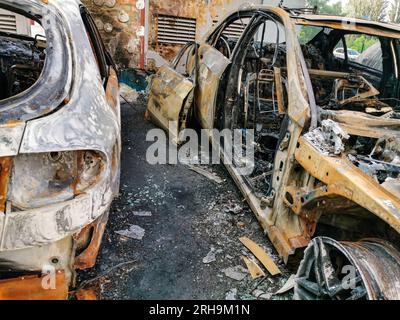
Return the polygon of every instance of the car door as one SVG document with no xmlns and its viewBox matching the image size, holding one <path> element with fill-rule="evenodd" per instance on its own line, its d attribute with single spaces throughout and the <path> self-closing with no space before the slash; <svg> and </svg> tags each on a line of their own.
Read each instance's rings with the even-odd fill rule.
<svg viewBox="0 0 400 320">
<path fill-rule="evenodd" d="M 254 13 L 248 13 L 241 16 L 235 14 L 229 17 L 216 28 L 205 43 L 201 44 L 198 50 L 199 59 L 198 66 L 198 80 L 195 97 L 197 118 L 202 128 L 206 129 L 210 129 L 214 128 L 215 112 L 216 102 L 220 79 L 231 62 L 231 57 L 234 50 Z"/>
<path fill-rule="evenodd" d="M 198 85 L 196 92 L 197 117 L 202 128 L 207 129 L 211 129 L 214 127 L 215 107 L 215 102 L 219 85 L 219 82 L 221 77 L 230 63 L 230 60 L 215 48 L 208 44 L 204 44 L 199 47 Z"/>
<path fill-rule="evenodd" d="M 189 42 L 184 46 L 171 64 L 162 66 L 155 75 L 152 80 L 147 109 L 146 116 L 169 133 L 171 140 L 179 145 L 179 132 L 187 126 L 189 112 L 193 103 L 196 74 L 195 62 L 197 54 L 197 44 L 193 42 Z"/>
</svg>

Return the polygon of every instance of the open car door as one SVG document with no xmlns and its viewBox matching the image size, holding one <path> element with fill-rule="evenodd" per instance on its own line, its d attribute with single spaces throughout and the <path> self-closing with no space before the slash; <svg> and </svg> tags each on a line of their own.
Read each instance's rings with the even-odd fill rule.
<svg viewBox="0 0 400 320">
<path fill-rule="evenodd" d="M 207 129 L 214 129 L 215 107 L 215 103 L 219 86 L 219 82 L 221 77 L 230 63 L 230 60 L 219 51 L 208 44 L 202 44 L 199 48 L 198 86 L 196 95 L 197 117 L 202 128 Z"/>
<path fill-rule="evenodd" d="M 152 80 L 146 116 L 159 126 L 168 131 L 170 138 L 174 143 L 179 144 L 179 132 L 187 127 L 188 121 L 188 114 L 193 103 L 196 74 L 197 44 L 194 42 L 189 42 L 184 46 L 171 64 L 162 66 L 158 71 Z"/>
<path fill-rule="evenodd" d="M 232 56 L 238 45 L 241 36 L 254 16 L 254 12 L 249 12 L 243 13 L 235 13 L 230 16 L 221 22 L 210 35 L 206 41 L 199 46 L 198 53 L 199 57 L 198 68 L 197 85 L 195 97 L 196 112 L 197 118 L 202 128 L 207 129 L 213 129 L 215 125 L 217 97 L 219 90 L 220 81 L 231 62 Z"/>
</svg>

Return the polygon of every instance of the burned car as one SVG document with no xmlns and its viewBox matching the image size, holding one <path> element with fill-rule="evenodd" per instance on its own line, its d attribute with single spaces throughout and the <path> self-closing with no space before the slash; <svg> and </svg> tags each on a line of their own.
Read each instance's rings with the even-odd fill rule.
<svg viewBox="0 0 400 320">
<path fill-rule="evenodd" d="M 112 61 L 103 44 L 91 16 L 79 1 L 0 0 L 1 19 L 0 34 L 0 221 L 0 299 L 67 299 L 69 288 L 75 284 L 76 270 L 89 268 L 94 265 L 108 217 L 109 206 L 119 190 L 120 152 L 120 113 L 118 79 Z"/>
<path fill-rule="evenodd" d="M 171 138 L 179 144 L 179 131 L 188 126 L 188 119 L 193 115 L 202 128 L 210 132 L 209 137 L 213 141 L 212 129 L 231 129 L 254 130 L 255 142 L 254 171 L 249 175 L 241 175 L 234 165 L 224 164 L 284 262 L 304 253 L 296 276 L 295 299 L 400 299 L 400 161 L 400 101 L 399 90 L 400 26 L 348 18 L 318 15 L 310 10 L 305 10 L 266 6 L 252 6 L 234 12 L 221 21 L 200 43 L 188 43 L 170 66 L 161 67 L 152 82 L 147 113 L 152 120 L 169 131 Z M 347 51 L 358 38 L 367 39 L 365 50 L 369 47 L 379 59 L 373 63 L 363 63 L 362 52 L 359 60 L 349 59 Z M 344 48 L 344 57 L 335 56 L 335 48 Z M 347 279 L 352 285 L 342 285 Z M 354 270 L 348 275 L 345 270 Z"/>
</svg>

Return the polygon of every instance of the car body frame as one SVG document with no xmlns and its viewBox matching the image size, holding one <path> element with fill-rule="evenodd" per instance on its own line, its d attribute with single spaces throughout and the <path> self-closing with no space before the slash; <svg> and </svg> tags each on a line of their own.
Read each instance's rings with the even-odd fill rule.
<svg viewBox="0 0 400 320">
<path fill-rule="evenodd" d="M 266 84 L 265 92 L 271 92 L 278 130 L 267 132 L 264 137 L 274 138 L 275 142 L 268 152 L 274 156 L 268 167 L 268 189 L 259 191 L 253 182 L 267 172 L 261 170 L 259 177 L 245 177 L 234 165 L 224 164 L 284 262 L 301 249 L 316 244 L 313 239 L 318 235 L 329 236 L 335 239 L 355 241 L 367 236 L 398 242 L 400 229 L 400 199 L 397 161 L 392 160 L 385 162 L 371 156 L 376 148 L 367 155 L 357 155 L 354 138 L 366 149 L 380 143 L 398 145 L 400 119 L 393 115 L 398 106 L 399 52 L 400 26 L 349 18 L 309 14 L 303 10 L 268 6 L 251 6 L 228 14 L 199 44 L 189 43 L 180 54 L 170 66 L 163 66 L 153 78 L 147 112 L 148 117 L 168 131 L 173 140 L 179 144 L 179 131 L 188 126 L 187 119 L 192 112 L 202 128 L 208 130 L 210 140 L 215 144 L 212 129 L 257 128 L 243 125 L 249 109 L 247 100 L 255 104 L 253 113 L 260 115 L 255 106 L 260 106 L 261 85 Z M 383 72 L 360 65 L 349 59 L 336 60 L 333 51 L 345 34 L 366 34 L 380 38 L 384 54 Z M 376 298 L 377 287 L 389 298 L 398 297 L 399 290 L 390 291 L 388 282 L 371 279 L 358 269 L 367 289 L 360 289 L 362 297 Z M 309 297 L 312 290 L 314 297 L 334 297 L 336 290 L 328 286 L 329 281 L 321 281 L 305 293 L 304 287 L 297 292 Z M 264 33 L 275 26 L 277 31 L 270 36 L 269 47 L 265 49 L 257 34 L 268 21 L 271 27 L 264 28 Z M 302 45 L 298 40 L 301 27 L 322 28 Z M 230 46 L 229 34 L 231 23 L 243 24 L 242 32 Z M 385 181 L 381 181 L 367 169 L 379 164 L 384 165 Z M 332 265 L 321 263 L 321 278 L 329 279 Z M 343 246 L 334 246 L 328 240 L 319 246 L 322 253 L 329 246 L 335 251 L 345 250 Z M 251 73 L 245 62 L 251 58 L 259 63 Z M 385 261 L 384 254 L 368 244 L 368 249 Z M 298 272 L 310 272 L 312 263 L 305 262 Z M 399 271 L 398 253 L 393 264 L 398 281 Z M 382 268 L 367 259 L 371 270 Z M 257 89 L 248 91 L 252 81 L 256 83 Z M 384 104 L 390 99 L 395 99 L 391 106 Z M 392 252 L 388 244 L 384 253 Z M 254 100 L 249 100 L 249 92 L 254 95 Z M 311 289 L 320 286 L 316 293 Z M 307 256 L 311 260 L 312 249 Z M 186 62 L 179 62 L 183 56 Z M 304 280 L 304 274 L 297 277 Z M 346 251 L 347 260 L 351 255 Z"/>
<path fill-rule="evenodd" d="M 0 299 L 48 299 L 67 298 L 69 288 L 75 284 L 76 270 L 89 268 L 94 265 L 108 218 L 108 213 L 112 200 L 119 194 L 120 154 L 121 150 L 119 88 L 116 69 L 86 8 L 78 1 L 0 0 L 0 7 L 25 16 L 41 24 L 46 34 L 45 57 L 39 76 L 29 88 L 0 101 L 0 160 L 1 166 L 0 199 Z M 0 33 L 0 41 L 32 41 L 36 47 L 36 39 L 19 38 L 15 35 Z M 55 288 L 43 288 L 44 276 L 54 277 Z"/>
</svg>

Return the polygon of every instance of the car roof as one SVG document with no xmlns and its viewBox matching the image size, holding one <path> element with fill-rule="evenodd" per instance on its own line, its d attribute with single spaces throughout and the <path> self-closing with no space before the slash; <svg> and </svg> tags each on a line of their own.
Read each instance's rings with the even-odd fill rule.
<svg viewBox="0 0 400 320">
<path fill-rule="evenodd" d="M 367 27 L 376 27 L 389 30 L 394 31 L 400 32 L 400 25 L 391 23 L 373 21 L 364 19 L 355 18 L 339 16 L 329 15 L 305 14 L 301 14 L 299 15 L 291 15 L 292 18 L 299 19 L 303 19 L 308 21 L 312 21 L 337 22 L 349 24 L 353 23 Z"/>
<path fill-rule="evenodd" d="M 297 14 L 295 9 L 282 8 L 277 6 L 265 5 L 249 5 L 247 6 L 242 6 L 239 10 L 235 10 L 229 14 L 233 14 L 234 12 L 243 11 L 259 10 L 262 11 L 271 11 L 281 15 L 285 15 L 294 21 L 296 24 L 315 25 L 328 27 L 365 33 L 392 37 L 396 38 L 400 38 L 400 25 L 391 23 L 371 21 L 364 19 L 322 14 L 302 14 L 304 13 Z"/>
</svg>

